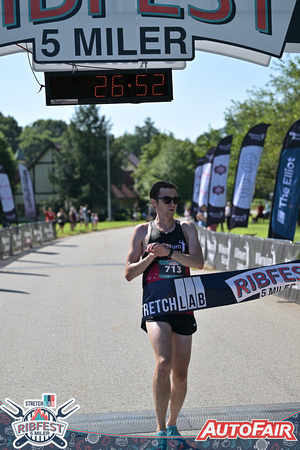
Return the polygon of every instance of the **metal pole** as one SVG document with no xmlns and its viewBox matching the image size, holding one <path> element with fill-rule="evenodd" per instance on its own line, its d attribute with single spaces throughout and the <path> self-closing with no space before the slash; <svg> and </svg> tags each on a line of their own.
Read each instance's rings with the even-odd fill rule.
<svg viewBox="0 0 300 450">
<path fill-rule="evenodd" d="M 106 135 L 107 156 L 107 201 L 108 217 L 108 221 L 111 221 L 112 219 L 111 206 L 111 190 L 110 171 L 110 152 L 109 139 L 110 137 L 108 133 Z"/>
</svg>

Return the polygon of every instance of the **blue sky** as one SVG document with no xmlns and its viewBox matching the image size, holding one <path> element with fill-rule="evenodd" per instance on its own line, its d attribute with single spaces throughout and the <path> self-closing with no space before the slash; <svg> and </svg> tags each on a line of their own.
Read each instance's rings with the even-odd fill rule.
<svg viewBox="0 0 300 450">
<path fill-rule="evenodd" d="M 269 80 L 272 69 L 272 64 L 277 59 L 272 59 L 271 66 L 267 67 L 231 58 L 197 51 L 194 61 L 188 62 L 186 69 L 173 71 L 173 90 L 174 100 L 171 102 L 154 104 L 148 103 L 137 105 L 125 104 L 101 105 L 100 111 L 112 124 L 112 132 L 116 137 L 121 135 L 125 132 L 134 132 L 135 125 L 142 125 L 147 117 L 150 117 L 161 132 L 172 132 L 178 140 L 187 138 L 193 141 L 210 127 L 219 128 L 224 125 L 224 111 L 230 107 L 233 101 L 242 101 L 249 97 L 249 91 L 256 87 L 264 87 Z M 39 119 L 60 119 L 69 122 L 74 113 L 74 106 L 46 106 L 44 89 L 38 94 L 39 86 L 32 73 L 25 54 L 16 54 L 0 57 L 0 112 L 6 116 L 13 116 L 20 126 L 28 125 Z M 44 84 L 43 73 L 36 73 L 40 82 Z"/>
</svg>

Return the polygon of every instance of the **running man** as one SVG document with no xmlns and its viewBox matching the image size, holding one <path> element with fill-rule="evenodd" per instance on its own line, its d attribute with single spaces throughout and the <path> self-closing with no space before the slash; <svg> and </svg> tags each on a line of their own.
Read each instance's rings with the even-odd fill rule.
<svg viewBox="0 0 300 450">
<path fill-rule="evenodd" d="M 153 185 L 150 192 L 150 200 L 156 212 L 155 220 L 149 223 L 138 225 L 135 229 L 127 258 L 125 276 L 128 282 L 143 273 L 143 286 L 166 277 L 184 277 L 189 276 L 191 267 L 203 269 L 204 261 L 196 227 L 192 222 L 186 221 L 181 223 L 174 218 L 179 200 L 177 187 L 172 183 L 161 181 Z M 187 376 L 191 353 L 192 335 L 197 329 L 197 325 L 193 312 L 189 311 L 184 313 L 178 313 L 152 317 L 140 325 L 148 334 L 155 354 L 156 366 L 153 381 L 153 391 L 157 425 L 157 436 L 176 436 L 180 435 L 176 425 L 177 419 L 185 398 L 187 389 Z M 165 268 L 169 265 L 176 266 L 176 271 L 172 270 L 172 275 L 168 275 L 170 271 Z M 169 416 L 166 422 L 166 417 L 169 406 Z"/>
</svg>

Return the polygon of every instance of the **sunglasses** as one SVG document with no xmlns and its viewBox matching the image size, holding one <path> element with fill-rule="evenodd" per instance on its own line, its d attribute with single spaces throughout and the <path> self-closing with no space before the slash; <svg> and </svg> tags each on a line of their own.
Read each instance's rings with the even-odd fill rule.
<svg viewBox="0 0 300 450">
<path fill-rule="evenodd" d="M 165 204 L 170 204 L 172 200 L 175 205 L 178 205 L 180 201 L 180 197 L 176 196 L 174 197 L 166 196 L 161 196 L 163 197 L 158 197 L 155 199 L 159 200 L 157 199 L 162 199 Z"/>
</svg>

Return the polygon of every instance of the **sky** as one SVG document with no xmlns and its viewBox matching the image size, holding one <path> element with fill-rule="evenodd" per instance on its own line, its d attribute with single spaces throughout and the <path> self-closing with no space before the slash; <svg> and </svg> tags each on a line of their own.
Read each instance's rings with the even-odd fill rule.
<svg viewBox="0 0 300 450">
<path fill-rule="evenodd" d="M 171 133 L 178 139 L 189 139 L 194 142 L 198 136 L 212 128 L 217 129 L 224 126 L 224 112 L 232 105 L 232 101 L 243 101 L 250 97 L 249 91 L 255 88 L 264 87 L 270 79 L 272 64 L 276 59 L 272 59 L 270 66 L 266 67 L 232 58 L 198 51 L 193 61 L 187 62 L 186 68 L 182 70 L 173 70 L 173 101 L 162 103 L 122 104 L 100 105 L 100 114 L 109 119 L 112 126 L 111 132 L 116 138 L 126 132 L 133 133 L 136 125 L 142 126 L 146 118 L 150 117 L 160 132 Z M 45 106 L 45 90 L 38 92 L 40 87 L 31 70 L 26 54 L 19 54 L 0 56 L 0 112 L 5 116 L 12 116 L 23 127 L 41 119 L 63 120 L 68 124 L 74 114 L 74 106 Z M 40 72 L 34 72 L 40 83 L 44 85 L 44 74 Z"/>
</svg>

